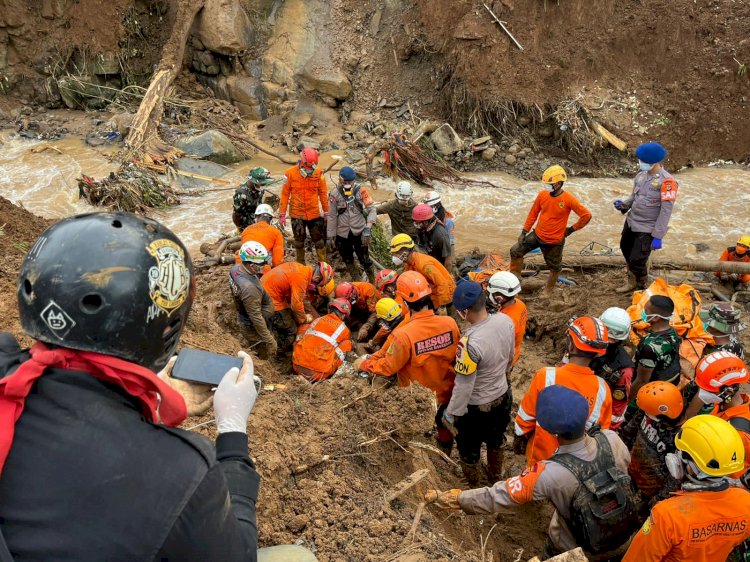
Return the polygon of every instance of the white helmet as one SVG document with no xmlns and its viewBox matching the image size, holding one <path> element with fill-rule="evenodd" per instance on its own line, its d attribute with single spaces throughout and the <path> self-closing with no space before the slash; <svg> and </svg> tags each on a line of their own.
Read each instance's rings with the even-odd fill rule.
<svg viewBox="0 0 750 562">
<path fill-rule="evenodd" d="M 501 271 L 492 275 L 489 280 L 487 286 L 487 291 L 491 302 L 496 305 L 501 304 L 502 299 L 495 299 L 495 295 L 497 294 L 510 298 L 521 292 L 521 285 L 519 280 L 514 274 L 509 271 Z"/>
<path fill-rule="evenodd" d="M 395 195 L 397 199 L 405 201 L 412 197 L 413 193 L 413 189 L 411 185 L 408 181 L 402 181 L 397 184 L 395 191 Z"/>
<path fill-rule="evenodd" d="M 268 262 L 269 255 L 267 249 L 260 243 L 256 241 L 248 241 L 243 244 L 240 250 L 239 255 L 242 262 L 249 262 L 256 265 L 262 265 Z"/>
<path fill-rule="evenodd" d="M 631 327 L 631 320 L 629 315 L 626 310 L 616 307 L 612 307 L 605 310 L 599 318 L 603 324 L 607 327 L 609 335 L 613 340 L 624 341 L 628 339 Z"/>
<path fill-rule="evenodd" d="M 269 215 L 272 219 L 274 216 L 274 212 L 271 206 L 263 203 L 258 205 L 255 212 L 255 216 L 264 215 Z"/>
<path fill-rule="evenodd" d="M 438 191 L 432 190 L 425 195 L 422 202 L 433 207 L 437 205 L 441 202 L 441 197 Z"/>
</svg>

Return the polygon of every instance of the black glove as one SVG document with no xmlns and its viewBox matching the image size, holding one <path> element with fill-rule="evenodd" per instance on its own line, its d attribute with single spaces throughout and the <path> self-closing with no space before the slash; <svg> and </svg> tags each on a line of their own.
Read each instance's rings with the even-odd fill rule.
<svg viewBox="0 0 750 562">
<path fill-rule="evenodd" d="M 527 235 L 528 235 L 528 231 L 524 230 L 522 230 L 520 236 L 519 234 L 518 243 L 519 245 L 523 245 L 524 242 Z"/>
<path fill-rule="evenodd" d="M 362 244 L 364 247 L 368 247 L 371 237 L 371 228 L 369 227 L 365 227 L 363 231 L 361 236 Z"/>
<path fill-rule="evenodd" d="M 571 226 L 568 226 L 565 231 L 565 238 L 566 238 L 576 230 Z"/>
<path fill-rule="evenodd" d="M 526 452 L 527 446 L 531 436 L 531 432 L 520 436 L 516 435 L 513 442 L 513 450 L 515 454 L 520 455 L 524 455 Z"/>
</svg>

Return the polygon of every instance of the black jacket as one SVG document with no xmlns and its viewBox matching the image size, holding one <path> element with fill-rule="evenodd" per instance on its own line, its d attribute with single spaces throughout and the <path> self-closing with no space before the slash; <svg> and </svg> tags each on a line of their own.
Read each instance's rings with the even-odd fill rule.
<svg viewBox="0 0 750 562">
<path fill-rule="evenodd" d="M 248 454 L 247 436 L 243 433 L 229 433 L 218 436 L 215 450 L 208 439 L 191 432 L 153 424 L 142 418 L 139 403 L 120 388 L 82 372 L 48 369 L 32 388 L 23 413 L 16 424 L 14 442 L 0 478 L 0 529 L 15 560 L 126 561 L 168 560 L 181 561 L 256 561 L 257 555 L 256 503 L 260 479 Z M 12 373 L 29 357 L 9 334 L 0 334 L 0 377 Z"/>
</svg>

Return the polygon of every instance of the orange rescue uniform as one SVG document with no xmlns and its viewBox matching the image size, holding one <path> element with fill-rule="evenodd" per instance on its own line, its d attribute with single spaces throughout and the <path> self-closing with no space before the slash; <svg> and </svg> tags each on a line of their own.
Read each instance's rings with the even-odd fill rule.
<svg viewBox="0 0 750 562">
<path fill-rule="evenodd" d="M 437 308 L 451 304 L 456 286 L 456 284 L 452 276 L 442 264 L 434 258 L 429 255 L 413 252 L 405 265 L 405 271 L 416 271 L 422 274 L 427 280 L 432 292 L 431 298 L 434 306 Z"/>
<path fill-rule="evenodd" d="M 375 311 L 376 305 L 377 303 L 382 297 L 381 293 L 371 283 L 365 282 L 351 282 L 352 286 L 356 288 L 358 293 L 358 298 L 353 307 L 368 311 L 371 313 Z"/>
<path fill-rule="evenodd" d="M 448 316 L 437 316 L 431 309 L 414 313 L 408 323 L 403 322 L 392 332 L 390 344 L 381 358 L 369 358 L 361 366 L 361 370 L 381 376 L 388 377 L 398 374 L 399 386 L 408 386 L 415 381 L 435 392 L 438 404 L 447 404 L 451 398 L 455 377 L 454 365 L 457 346 L 460 336 L 456 322 Z"/>
<path fill-rule="evenodd" d="M 746 420 L 750 424 L 750 395 L 742 393 L 743 404 L 720 411 L 717 404 L 711 414 L 732 423 L 731 420 L 737 418 Z M 750 466 L 750 434 L 739 427 L 735 427 L 738 431 L 743 443 L 745 452 L 745 460 L 744 469 L 730 476 L 738 479 Z"/>
<path fill-rule="evenodd" d="M 303 324 L 306 316 L 304 303 L 308 287 L 311 283 L 313 271 L 311 267 L 294 262 L 285 262 L 270 271 L 261 278 L 261 284 L 271 297 L 273 301 L 276 312 L 290 308 L 298 325 Z"/>
<path fill-rule="evenodd" d="M 297 164 L 285 172 L 286 180 L 282 188 L 279 210 L 279 214 L 285 214 L 289 205 L 289 214 L 291 218 L 310 220 L 321 218 L 319 204 L 322 205 L 323 211 L 327 214 L 329 206 L 326 181 L 320 168 L 316 169 L 311 176 L 303 177 Z"/>
<path fill-rule="evenodd" d="M 724 250 L 719 261 L 726 262 L 731 262 L 750 263 L 750 251 L 741 256 L 736 254 L 732 251 L 735 247 L 731 247 Z M 750 283 L 750 274 L 739 274 L 739 281 L 742 283 Z M 714 273 L 716 277 L 720 277 L 723 273 L 718 271 Z"/>
<path fill-rule="evenodd" d="M 534 432 L 527 446 L 526 454 L 529 466 L 552 457 L 559 444 L 557 439 L 536 423 L 536 404 L 539 393 L 545 388 L 556 384 L 564 386 L 577 392 L 585 397 L 589 405 L 589 417 L 586 424 L 587 430 L 596 423 L 603 429 L 610 429 L 612 413 L 612 401 L 611 392 L 607 383 L 588 368 L 572 364 L 566 364 L 560 367 L 549 367 L 540 369 L 536 372 L 526 393 L 519 407 L 515 422 L 515 435 L 520 436 Z"/>
<path fill-rule="evenodd" d="M 319 381 L 330 378 L 342 364 L 346 353 L 352 350 L 351 333 L 343 321 L 332 313 L 316 319 L 308 326 L 301 337 L 294 345 L 292 363 L 294 372 L 312 381 Z"/>
<path fill-rule="evenodd" d="M 715 492 L 708 491 L 678 492 L 671 497 L 656 504 L 640 531 L 635 535 L 622 562 L 724 562 L 734 548 L 750 537 L 750 493 L 743 488 L 731 487 L 723 491 Z"/>
<path fill-rule="evenodd" d="M 509 316 L 514 321 L 515 335 L 515 349 L 513 363 L 514 366 L 519 359 L 520 355 L 521 347 L 525 333 L 528 315 L 526 306 L 520 299 L 516 298 L 512 304 L 503 307 L 499 311 Z"/>
<path fill-rule="evenodd" d="M 241 235 L 241 246 L 250 241 L 254 241 L 259 243 L 264 246 L 271 256 L 272 260 L 271 267 L 276 267 L 282 263 L 284 259 L 284 238 L 282 233 L 275 227 L 263 221 L 253 224 L 244 229 Z M 240 263 L 239 252 L 235 258 L 236 263 Z"/>
<path fill-rule="evenodd" d="M 530 232 L 535 222 L 539 219 L 535 231 L 538 239 L 547 244 L 559 244 L 564 240 L 569 216 L 572 210 L 579 218 L 572 228 L 579 230 L 589 222 L 592 216 L 590 211 L 583 206 L 572 194 L 565 192 L 555 198 L 547 191 L 542 191 L 537 196 L 523 226 L 523 230 Z"/>
</svg>

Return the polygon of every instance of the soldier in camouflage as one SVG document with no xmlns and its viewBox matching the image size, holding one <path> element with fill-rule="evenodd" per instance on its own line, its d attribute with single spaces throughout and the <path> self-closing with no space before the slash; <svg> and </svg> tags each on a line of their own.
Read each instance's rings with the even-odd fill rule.
<svg viewBox="0 0 750 562">
<path fill-rule="evenodd" d="M 255 212 L 258 205 L 262 203 L 263 195 L 265 191 L 262 187 L 274 183 L 269 171 L 262 167 L 254 167 L 248 174 L 247 180 L 240 185 L 236 190 L 233 197 L 233 211 L 232 218 L 233 222 L 240 232 L 255 222 Z"/>
</svg>

